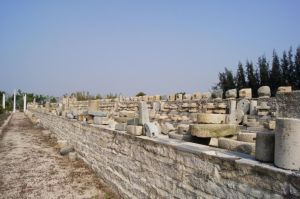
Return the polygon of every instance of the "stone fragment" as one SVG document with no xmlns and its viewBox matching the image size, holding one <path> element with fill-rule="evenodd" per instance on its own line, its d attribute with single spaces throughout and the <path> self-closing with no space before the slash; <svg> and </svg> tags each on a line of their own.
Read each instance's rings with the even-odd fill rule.
<svg viewBox="0 0 300 199">
<path fill-rule="evenodd" d="M 271 95 L 271 91 L 269 86 L 261 86 L 258 90 L 258 94 L 259 98 L 269 98 Z"/>
<path fill-rule="evenodd" d="M 175 127 L 170 123 L 168 122 L 163 123 L 161 125 L 161 129 L 162 133 L 166 135 L 170 133 L 168 132 L 175 131 Z"/>
<path fill-rule="evenodd" d="M 287 93 L 292 92 L 292 87 L 290 86 L 282 86 L 277 89 L 277 93 Z"/>
<path fill-rule="evenodd" d="M 237 118 L 236 111 L 236 100 L 230 100 L 229 111 L 229 115 L 227 116 L 228 120 L 227 123 L 231 124 L 235 124 L 237 123 L 236 119 L 237 121 L 236 116 Z"/>
<path fill-rule="evenodd" d="M 74 147 L 70 145 L 66 146 L 64 146 L 64 147 L 60 149 L 60 154 L 62 155 L 66 155 L 70 152 L 74 151 Z"/>
<path fill-rule="evenodd" d="M 194 99 L 192 100 L 198 100 L 202 98 L 200 97 L 202 97 L 200 92 L 196 92 L 194 93 L 192 98 Z"/>
<path fill-rule="evenodd" d="M 224 114 L 215 114 L 205 113 L 201 113 L 197 115 L 197 122 L 201 124 L 224 124 L 226 120 L 226 115 Z"/>
<path fill-rule="evenodd" d="M 96 117 L 106 117 L 107 115 L 107 113 L 100 111 L 88 111 L 88 114 Z"/>
<path fill-rule="evenodd" d="M 127 130 L 126 128 L 127 133 L 133 135 L 138 136 L 142 135 L 143 126 L 142 128 L 142 126 L 128 125 L 127 126 Z"/>
<path fill-rule="evenodd" d="M 130 119 L 127 121 L 127 125 L 139 125 L 139 118 L 132 118 L 134 119 Z"/>
<path fill-rule="evenodd" d="M 149 115 L 148 106 L 146 102 L 141 101 L 140 103 L 139 101 L 139 123 L 140 125 L 144 125 L 146 123 L 150 121 Z"/>
<path fill-rule="evenodd" d="M 268 131 L 264 132 L 258 132 L 256 138 L 256 149 L 255 158 L 260 161 L 265 162 L 273 162 L 274 160 L 274 149 L 275 139 L 275 135 L 273 132 L 269 132 Z"/>
<path fill-rule="evenodd" d="M 241 99 L 237 104 L 237 110 L 239 110 L 243 111 L 244 114 L 247 114 L 250 108 L 250 101 L 246 99 Z"/>
<path fill-rule="evenodd" d="M 169 138 L 178 140 L 187 141 L 192 141 L 192 136 L 189 134 L 176 134 L 175 132 L 171 132 L 168 134 Z"/>
<path fill-rule="evenodd" d="M 118 123 L 113 120 L 109 120 L 108 124 L 108 128 L 115 129 L 115 127 Z"/>
<path fill-rule="evenodd" d="M 77 153 L 75 152 L 70 152 L 68 156 L 69 160 L 72 161 L 76 161 L 77 157 Z"/>
<path fill-rule="evenodd" d="M 239 98 L 251 99 L 252 97 L 252 89 L 250 88 L 243 88 L 245 89 L 241 89 L 239 92 Z"/>
<path fill-rule="evenodd" d="M 66 115 L 68 119 L 74 119 L 74 115 L 70 113 L 66 113 L 68 114 Z"/>
<path fill-rule="evenodd" d="M 266 129 L 273 130 L 275 129 L 276 125 L 276 121 L 272 120 L 268 121 L 267 121 L 263 123 L 263 125 Z"/>
<path fill-rule="evenodd" d="M 223 90 L 221 89 L 216 89 L 218 90 L 214 90 L 211 95 L 212 98 L 215 99 L 222 99 L 223 97 Z"/>
<path fill-rule="evenodd" d="M 256 135 L 256 133 L 241 133 L 237 135 L 237 140 L 239 141 L 248 142 L 255 143 Z"/>
<path fill-rule="evenodd" d="M 119 123 L 115 125 L 115 130 L 122 131 L 126 131 L 127 127 L 127 124 L 125 123 Z"/>
<path fill-rule="evenodd" d="M 244 142 L 231 139 L 225 138 L 219 138 L 218 143 L 218 147 L 223 149 L 232 150 L 230 151 L 235 151 L 251 155 L 254 155 L 255 153 L 255 144 L 253 143 Z"/>
<path fill-rule="evenodd" d="M 182 101 L 183 99 L 183 95 L 180 93 L 179 92 L 176 96 L 176 101 Z"/>
<path fill-rule="evenodd" d="M 211 97 L 211 93 L 209 92 L 205 92 L 204 94 L 203 92 L 202 99 L 209 99 Z"/>
<path fill-rule="evenodd" d="M 124 110 L 119 112 L 119 117 L 125 117 L 134 118 L 136 114 L 135 113 L 134 111 L 128 111 Z"/>
<path fill-rule="evenodd" d="M 50 138 L 51 134 L 52 133 L 48 130 L 43 130 L 42 133 L 43 137 L 46 138 Z"/>
<path fill-rule="evenodd" d="M 179 124 L 177 127 L 177 134 L 188 134 L 189 133 L 189 129 L 191 127 L 187 124 Z"/>
<path fill-rule="evenodd" d="M 250 115 L 256 115 L 257 113 L 257 101 L 255 100 L 251 100 L 250 103 L 250 112 L 249 110 Z"/>
<path fill-rule="evenodd" d="M 156 137 L 159 133 L 159 131 L 157 127 L 154 123 L 148 122 L 144 124 L 144 129 L 146 136 L 151 137 Z"/>
<path fill-rule="evenodd" d="M 192 95 L 190 94 L 184 94 L 183 99 L 184 100 L 186 100 L 187 101 L 192 99 Z"/>
<path fill-rule="evenodd" d="M 93 123 L 99 125 L 107 125 L 109 122 L 109 118 L 105 117 L 100 116 L 102 117 L 96 116 L 93 118 Z"/>
<path fill-rule="evenodd" d="M 68 144 L 66 140 L 58 140 L 57 143 L 58 148 L 62 148 L 66 146 L 68 145 L 66 144 Z"/>
<path fill-rule="evenodd" d="M 235 99 L 237 96 L 237 90 L 235 89 L 229 89 L 231 90 L 227 90 L 225 93 L 225 97 L 228 99 Z"/>
<path fill-rule="evenodd" d="M 128 123 L 126 122 L 132 118 L 126 117 L 114 117 L 114 120 L 119 123 Z"/>
<path fill-rule="evenodd" d="M 277 118 L 276 122 L 275 137 L 275 149 L 274 164 L 279 167 L 281 168 L 295 170 L 299 170 L 300 168 L 300 154 L 299 156 L 300 148 L 300 135 L 299 131 L 300 127 L 300 119 L 286 118 Z"/>
<path fill-rule="evenodd" d="M 162 97 L 161 95 L 161 101 L 167 101 L 168 100 L 168 96 L 167 95 L 163 95 Z"/>
<path fill-rule="evenodd" d="M 191 135 L 203 138 L 220 137 L 222 137 L 231 135 L 235 135 L 239 133 L 239 130 L 236 125 L 226 124 L 194 124 L 190 125 L 190 127 Z"/>
</svg>

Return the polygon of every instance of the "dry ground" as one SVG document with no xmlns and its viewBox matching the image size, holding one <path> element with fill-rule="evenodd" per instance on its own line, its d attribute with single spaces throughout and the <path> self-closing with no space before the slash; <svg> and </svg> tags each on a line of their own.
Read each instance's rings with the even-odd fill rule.
<svg viewBox="0 0 300 199">
<path fill-rule="evenodd" d="M 70 162 L 67 156 L 60 156 L 58 152 L 50 142 L 44 140 L 41 134 L 41 129 L 34 128 L 31 122 L 25 117 L 23 113 L 15 113 L 7 127 L 0 138 L 0 199 L 16 198 L 46 198 L 44 199 L 57 198 L 117 198 L 107 187 L 102 185 L 97 177 L 80 161 Z"/>
</svg>

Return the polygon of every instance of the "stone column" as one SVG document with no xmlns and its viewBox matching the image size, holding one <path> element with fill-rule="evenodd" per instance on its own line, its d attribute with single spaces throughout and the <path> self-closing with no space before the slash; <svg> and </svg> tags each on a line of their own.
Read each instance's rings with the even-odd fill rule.
<svg viewBox="0 0 300 199">
<path fill-rule="evenodd" d="M 23 97 L 24 104 L 23 107 L 23 112 L 25 113 L 27 109 L 27 98 L 26 93 Z"/>
<path fill-rule="evenodd" d="M 5 109 L 5 94 L 3 92 L 2 104 L 2 108 Z"/>
<path fill-rule="evenodd" d="M 13 101 L 14 99 L 13 106 L 13 113 L 17 112 L 16 111 L 16 90 L 14 90 L 14 94 Z"/>
<path fill-rule="evenodd" d="M 230 100 L 230 106 L 228 122 L 230 124 L 236 124 L 236 100 Z"/>
<path fill-rule="evenodd" d="M 255 100 L 251 100 L 250 103 L 250 115 L 256 115 L 257 111 L 257 101 Z"/>
<path fill-rule="evenodd" d="M 149 116 L 148 106 L 146 102 L 144 101 L 140 101 L 139 104 L 139 123 L 140 125 L 144 125 L 146 123 L 150 121 Z"/>
<path fill-rule="evenodd" d="M 300 168 L 300 157 L 299 153 L 300 151 L 300 135 L 299 131 L 300 127 L 300 119 L 288 118 L 277 118 L 276 122 L 275 137 L 275 147 L 274 164 L 279 167 L 281 168 L 293 170 L 299 170 Z"/>
</svg>

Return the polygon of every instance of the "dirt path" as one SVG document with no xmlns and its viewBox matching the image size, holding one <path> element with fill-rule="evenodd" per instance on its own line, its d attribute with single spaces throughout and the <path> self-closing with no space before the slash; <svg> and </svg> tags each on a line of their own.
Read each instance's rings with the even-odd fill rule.
<svg viewBox="0 0 300 199">
<path fill-rule="evenodd" d="M 107 188 L 103 187 L 94 174 L 80 161 L 70 162 L 67 156 L 60 156 L 56 149 L 48 142 L 44 141 L 41 135 L 41 129 L 35 129 L 30 121 L 25 117 L 23 113 L 15 113 L 0 139 L 0 199 L 15 198 L 13 199 L 22 198 L 93 198 L 116 198 Z"/>
</svg>

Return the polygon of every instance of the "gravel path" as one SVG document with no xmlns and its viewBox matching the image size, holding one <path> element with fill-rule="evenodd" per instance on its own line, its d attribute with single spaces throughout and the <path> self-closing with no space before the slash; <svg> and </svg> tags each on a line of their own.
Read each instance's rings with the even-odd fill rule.
<svg viewBox="0 0 300 199">
<path fill-rule="evenodd" d="M 17 199 L 18 198 L 70 198 L 116 198 L 108 188 L 102 185 L 93 172 L 92 172 L 80 161 L 69 161 L 67 156 L 60 156 L 57 150 L 51 142 L 45 141 L 41 134 L 41 129 L 34 128 L 31 122 L 25 117 L 23 113 L 15 113 L 7 127 L 0 138 L 0 198 L 6 199 L 11 198 Z"/>
</svg>

